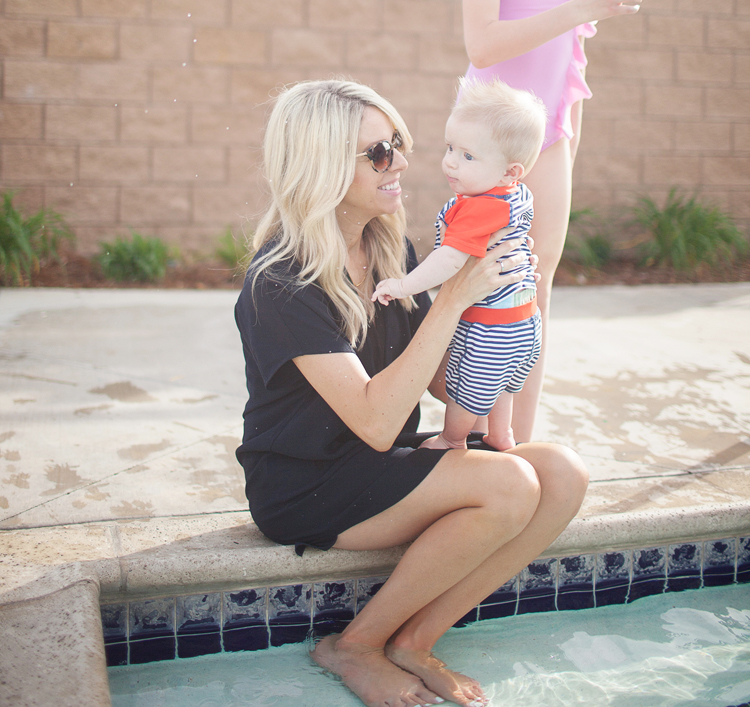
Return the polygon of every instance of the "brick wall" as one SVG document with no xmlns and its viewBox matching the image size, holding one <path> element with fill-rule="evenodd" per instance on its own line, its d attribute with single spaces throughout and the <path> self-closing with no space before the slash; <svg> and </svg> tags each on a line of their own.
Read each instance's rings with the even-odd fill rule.
<svg viewBox="0 0 750 707">
<path fill-rule="evenodd" d="M 631 203 L 635 195 L 648 194 L 662 199 L 673 185 L 692 193 L 697 188 L 702 195 L 730 211 L 745 229 L 750 225 L 750 2 L 746 0 L 645 0 L 640 13 L 633 17 L 611 19 L 598 25 L 599 34 L 586 45 L 589 63 L 587 79 L 595 96 L 586 103 L 582 144 L 575 170 L 575 207 Z"/>
<path fill-rule="evenodd" d="M 0 187 L 18 190 L 17 202 L 29 210 L 45 206 L 59 210 L 76 229 L 80 251 L 89 252 L 130 228 L 180 244 L 183 249 L 210 252 L 227 225 L 238 234 L 243 224 L 252 223 L 262 208 L 262 187 L 258 171 L 259 147 L 267 100 L 277 86 L 302 79 L 344 75 L 369 83 L 394 102 L 410 124 L 418 145 L 404 181 L 414 238 L 429 243 L 435 211 L 449 194 L 440 171 L 443 126 L 455 91 L 456 77 L 466 68 L 458 0 L 61 0 L 0 0 L 0 53 L 2 60 Z M 588 42 L 589 78 L 596 97 L 586 105 L 583 141 L 575 171 L 576 206 L 624 203 L 645 190 L 661 194 L 674 184 L 703 187 L 742 219 L 750 220 L 750 2 L 746 0 L 648 0 L 640 15 L 601 23 L 599 35 Z"/>
</svg>

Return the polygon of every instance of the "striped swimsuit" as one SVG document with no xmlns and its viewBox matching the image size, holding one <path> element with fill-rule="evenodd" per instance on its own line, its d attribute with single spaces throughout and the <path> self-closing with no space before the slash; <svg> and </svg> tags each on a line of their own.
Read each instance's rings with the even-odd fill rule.
<svg viewBox="0 0 750 707">
<path fill-rule="evenodd" d="M 450 356 L 446 374 L 447 394 L 462 407 L 476 415 L 487 415 L 502 392 L 518 393 L 539 356 L 541 345 L 541 319 L 536 307 L 536 288 L 533 269 L 528 258 L 513 271 L 524 271 L 524 280 L 500 288 L 465 312 L 460 321 L 449 348 Z M 530 256 L 527 238 L 533 215 L 533 198 L 527 187 L 521 183 L 517 187 L 498 188 L 474 197 L 460 196 L 451 200 L 443 207 L 436 221 L 436 247 L 447 245 L 481 258 L 486 252 L 490 234 L 508 225 L 514 229 L 501 240 L 524 238 L 520 249 Z"/>
</svg>

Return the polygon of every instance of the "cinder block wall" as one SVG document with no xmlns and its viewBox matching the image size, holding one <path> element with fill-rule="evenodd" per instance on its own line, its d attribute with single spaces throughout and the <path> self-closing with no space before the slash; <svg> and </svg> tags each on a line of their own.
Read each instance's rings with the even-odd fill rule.
<svg viewBox="0 0 750 707">
<path fill-rule="evenodd" d="M 30 210 L 45 206 L 59 210 L 76 229 L 80 251 L 87 252 L 131 228 L 175 242 L 185 250 L 210 252 L 227 225 L 236 233 L 251 227 L 263 205 L 263 186 L 257 167 L 267 100 L 279 85 L 303 79 L 344 75 L 369 83 L 393 101 L 410 124 L 418 144 L 405 183 L 413 236 L 425 249 L 430 241 L 435 211 L 450 194 L 440 171 L 443 126 L 455 93 L 456 77 L 465 70 L 459 0 L 11 0 L 0 0 L 0 53 L 2 57 L 2 95 L 0 99 L 0 188 L 18 190 L 17 202 Z M 590 83 L 596 96 L 584 109 L 584 135 L 575 172 L 575 205 L 603 209 L 647 191 L 661 195 L 672 185 L 700 187 L 746 222 L 750 220 L 750 8 L 749 0 L 647 0 L 639 16 L 606 21 L 588 45 Z"/>
</svg>

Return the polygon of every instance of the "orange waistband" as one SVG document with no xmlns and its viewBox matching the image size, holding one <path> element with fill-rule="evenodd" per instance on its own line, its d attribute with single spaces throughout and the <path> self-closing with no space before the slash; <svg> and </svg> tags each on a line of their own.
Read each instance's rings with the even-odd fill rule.
<svg viewBox="0 0 750 707">
<path fill-rule="evenodd" d="M 469 307 L 461 316 L 462 320 L 473 323 L 481 323 L 487 325 L 515 323 L 532 317 L 537 311 L 537 302 L 535 297 L 531 302 L 512 308 L 498 309 L 479 307 Z"/>
</svg>

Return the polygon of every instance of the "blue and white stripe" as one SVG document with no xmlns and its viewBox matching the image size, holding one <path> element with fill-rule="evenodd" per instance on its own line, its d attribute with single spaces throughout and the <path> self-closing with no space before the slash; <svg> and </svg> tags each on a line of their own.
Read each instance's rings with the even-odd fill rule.
<svg viewBox="0 0 750 707">
<path fill-rule="evenodd" d="M 542 339 L 540 315 L 538 311 L 532 318 L 510 324 L 489 325 L 460 321 L 450 346 L 450 355 L 446 373 L 446 389 L 449 396 L 466 410 L 479 416 L 488 414 L 502 392 L 516 393 L 521 390 L 526 379 L 539 357 Z"/>
</svg>

